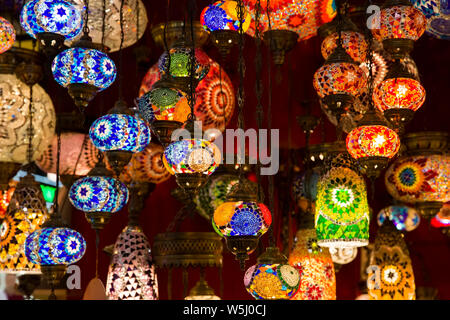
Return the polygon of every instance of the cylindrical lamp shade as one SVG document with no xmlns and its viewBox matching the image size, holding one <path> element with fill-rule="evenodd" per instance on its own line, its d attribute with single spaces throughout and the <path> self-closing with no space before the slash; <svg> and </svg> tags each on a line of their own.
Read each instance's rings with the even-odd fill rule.
<svg viewBox="0 0 450 320">
<path fill-rule="evenodd" d="M 334 267 L 332 259 L 328 249 L 318 246 L 317 241 L 317 237 L 315 229 L 302 229 L 297 232 L 296 237 L 297 241 L 294 248 L 289 257 L 289 264 L 299 270 L 301 276 L 299 288 L 298 292 L 293 296 L 292 300 L 336 300 L 336 281 Z"/>
<path fill-rule="evenodd" d="M 203 139 L 184 139 L 172 143 L 165 149 L 163 159 L 164 165 L 171 174 L 186 173 L 202 173 L 206 175 L 212 174 L 218 167 L 221 161 L 221 152 L 215 144 Z"/>
<path fill-rule="evenodd" d="M 89 0 L 89 18 L 88 23 L 89 31 L 89 35 L 94 43 L 103 43 L 109 50 L 109 52 L 114 52 L 120 50 L 121 35 L 120 12 L 121 4 L 121 0 L 105 0 L 106 12 L 103 9 L 104 0 Z M 140 0 L 124 0 L 123 11 L 123 30 L 124 36 L 122 48 L 126 48 L 131 46 L 137 42 L 143 35 L 146 29 L 148 23 L 148 19 L 144 3 Z M 80 11 L 84 8 L 84 0 L 71 0 Z M 102 32 L 103 22 L 103 17 L 105 20 L 105 29 L 104 33 Z M 80 35 L 71 42 L 76 42 L 82 36 Z"/>
<path fill-rule="evenodd" d="M 88 174 L 90 170 L 94 167 L 97 160 L 98 151 L 89 139 L 88 135 L 74 132 L 63 132 L 60 137 L 61 139 L 61 154 L 59 171 L 61 175 L 69 175 L 84 176 Z M 36 165 L 45 172 L 50 173 L 56 173 L 57 151 L 57 136 L 55 135 L 52 142 L 36 161 Z"/>
<path fill-rule="evenodd" d="M 269 30 L 269 22 L 268 15 L 264 13 L 270 10 L 270 24 L 272 30 L 287 30 L 295 32 L 299 35 L 298 39 L 299 41 L 308 39 L 316 35 L 319 27 L 323 24 L 330 22 L 336 16 L 336 5 L 334 0 L 275 0 L 270 2 L 269 8 L 266 8 L 265 2 L 261 2 L 260 28 L 262 32 Z M 247 33 L 254 37 L 255 33 L 255 16 L 257 0 L 244 0 L 245 8 L 252 14 L 252 22 Z"/>
<path fill-rule="evenodd" d="M 15 41 L 16 37 L 15 29 L 14 28 L 12 24 L 7 20 L 1 17 L 0 18 L 0 54 L 5 52 L 9 50 L 13 45 Z"/>
<path fill-rule="evenodd" d="M 415 300 L 415 283 L 411 260 L 409 256 L 409 253 L 402 235 L 390 221 L 386 221 L 380 228 L 377 234 L 375 241 L 374 249 L 371 254 L 369 272 L 367 281 L 368 293 L 371 300 Z"/>
<path fill-rule="evenodd" d="M 196 96 L 196 100 L 194 108 L 194 113 L 197 119 L 202 122 L 202 130 L 216 128 L 223 132 L 226 126 L 229 122 L 233 114 L 235 106 L 235 94 L 232 82 L 229 77 L 220 65 L 207 56 L 203 50 L 197 48 L 196 53 L 196 58 L 203 64 L 209 64 L 209 71 L 203 80 L 201 80 L 195 90 Z M 184 122 L 190 112 L 189 106 L 185 96 L 178 101 L 174 107 L 158 112 L 153 112 L 157 120 L 172 120 Z M 151 67 L 142 81 L 140 91 L 140 97 L 151 90 L 156 81 L 162 79 L 157 64 Z M 159 108 L 152 106 L 153 111 Z"/>
<path fill-rule="evenodd" d="M 114 213 L 121 210 L 128 201 L 129 196 L 129 192 L 126 186 L 121 182 L 111 177 L 97 176 L 87 176 L 76 181 L 71 187 L 69 191 L 69 200 L 75 208 L 84 212 L 105 212 Z"/>
<path fill-rule="evenodd" d="M 379 226 L 383 224 L 386 219 L 388 219 L 392 221 L 398 230 L 403 231 L 411 231 L 417 228 L 420 222 L 420 217 L 415 209 L 407 206 L 401 205 L 393 205 L 382 209 L 379 213 L 377 217 L 377 221 Z"/>
<path fill-rule="evenodd" d="M 103 52 L 93 49 L 74 47 L 66 50 L 57 55 L 54 59 L 51 66 L 54 78 L 61 86 L 66 87 L 72 84 L 81 84 L 92 85 L 101 91 L 109 87 L 115 80 L 117 72 L 114 62 Z"/>
<path fill-rule="evenodd" d="M 115 244 L 112 258 L 107 278 L 106 291 L 110 300 L 158 300 L 159 295 L 157 277 L 152 259 L 150 246 L 147 238 L 139 227 L 135 227 L 127 226 L 119 236 Z"/>
<path fill-rule="evenodd" d="M 353 129 L 347 136 L 346 141 L 347 149 L 353 158 L 358 159 L 368 157 L 376 157 L 391 158 L 396 155 L 400 147 L 400 139 L 398 135 L 394 130 L 382 125 L 365 125 Z"/>
<path fill-rule="evenodd" d="M 246 272 L 244 278 L 244 284 L 248 292 L 257 300 L 285 300 L 290 299 L 295 295 L 298 290 L 300 282 L 300 275 L 298 271 L 290 265 L 284 264 L 258 264 L 250 267 Z"/>
<path fill-rule="evenodd" d="M 216 1 L 203 9 L 200 16 L 200 21 L 202 25 L 205 29 L 210 32 L 218 30 L 226 30 L 239 31 L 240 23 L 237 11 L 237 1 Z M 246 10 L 244 14 L 244 18 L 242 28 L 245 33 L 248 29 L 252 20 L 250 13 Z"/>
<path fill-rule="evenodd" d="M 150 142 L 146 148 L 142 152 L 134 153 L 130 162 L 123 171 L 120 178 L 122 182 L 129 183 L 132 181 L 138 182 L 161 183 L 169 179 L 171 175 L 164 165 L 162 158 L 164 148 L 160 145 Z"/>
<path fill-rule="evenodd" d="M 29 111 L 30 91 L 29 86 L 22 82 L 13 74 L 0 74 L 0 112 L 1 116 L 0 137 L 0 161 L 23 163 L 27 163 L 27 152 L 29 141 L 29 136 L 28 131 L 30 122 L 29 115 Z M 33 118 L 32 122 L 34 135 L 32 139 L 33 160 L 37 159 L 50 143 L 54 135 L 56 119 L 55 113 L 52 101 L 48 94 L 37 84 L 33 86 Z"/>
<path fill-rule="evenodd" d="M 385 176 L 385 183 L 388 193 L 395 199 L 407 203 L 414 203 L 426 201 L 438 201 L 444 203 L 450 201 L 450 190 L 448 182 L 450 175 L 450 157 L 447 155 L 430 155 L 426 156 L 417 156 L 403 157 L 396 160 L 387 170 Z"/>
<path fill-rule="evenodd" d="M 35 231 L 28 236 L 25 243 L 25 253 L 27 257 L 32 263 L 40 265 L 68 265 L 78 262 L 84 255 L 86 248 L 86 243 L 81 234 L 74 230 L 67 228 L 43 228 Z"/>
<path fill-rule="evenodd" d="M 263 203 L 236 201 L 238 202 L 225 202 L 215 210 L 212 223 L 216 231 L 219 235 L 227 237 L 240 236 L 259 236 L 266 233 L 272 222 L 272 217 L 268 208 Z"/>
<path fill-rule="evenodd" d="M 366 41 L 364 36 L 360 33 L 352 31 L 342 31 L 341 36 L 342 46 L 354 61 L 361 63 L 365 61 L 368 48 L 368 45 Z M 321 53 L 326 61 L 336 48 L 338 43 L 339 38 L 339 34 L 335 32 L 326 37 L 323 41 L 321 45 Z"/>
<path fill-rule="evenodd" d="M 313 82 L 314 87 L 320 98 L 323 98 L 329 95 L 343 94 L 350 95 L 355 97 L 360 95 L 365 88 L 366 82 L 367 81 L 365 73 L 358 65 L 345 62 L 326 64 L 319 68 L 314 75 Z"/>
<path fill-rule="evenodd" d="M 333 167 L 319 179 L 316 206 L 315 223 L 319 245 L 329 247 L 353 247 L 364 246 L 368 244 L 369 234 L 369 224 L 370 218 L 366 187 L 364 179 L 352 169 L 340 166 L 342 167 Z"/>
<path fill-rule="evenodd" d="M 40 33 L 54 33 L 64 36 L 66 40 L 74 39 L 81 31 L 83 26 L 83 19 L 82 14 L 85 8 L 83 7 L 79 9 L 68 1 L 58 0 L 31 0 L 24 5 L 20 17 L 21 26 L 28 34 L 34 38 Z"/>
<path fill-rule="evenodd" d="M 113 151 L 117 150 L 121 151 L 142 152 L 149 143 L 151 139 L 150 130 L 146 122 L 139 117 L 125 114 L 107 114 L 94 121 L 89 130 L 89 135 L 92 142 L 100 151 Z"/>
</svg>

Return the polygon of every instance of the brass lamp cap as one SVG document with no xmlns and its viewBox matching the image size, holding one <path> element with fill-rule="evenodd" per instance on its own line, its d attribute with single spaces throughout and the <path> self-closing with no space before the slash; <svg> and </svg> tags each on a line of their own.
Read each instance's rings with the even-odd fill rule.
<svg viewBox="0 0 450 320">
<path fill-rule="evenodd" d="M 259 256 L 257 260 L 258 264 L 286 264 L 288 260 L 286 256 L 285 256 L 280 252 L 278 247 L 267 247 L 265 252 L 263 254 Z"/>
<path fill-rule="evenodd" d="M 257 192 L 257 185 L 256 185 L 249 180 L 247 179 L 242 179 L 242 181 L 240 181 L 232 187 L 226 198 L 226 201 L 232 202 L 239 201 L 252 202 L 256 202 L 258 201 Z"/>
</svg>

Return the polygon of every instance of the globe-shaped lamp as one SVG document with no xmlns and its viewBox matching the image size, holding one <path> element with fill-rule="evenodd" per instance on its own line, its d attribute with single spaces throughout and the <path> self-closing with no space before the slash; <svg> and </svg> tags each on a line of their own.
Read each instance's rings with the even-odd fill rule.
<svg viewBox="0 0 450 320">
<path fill-rule="evenodd" d="M 16 37 L 16 33 L 14 28 L 12 24 L 7 20 L 2 17 L 0 17 L 0 54 L 1 54 L 9 50 L 13 45 L 15 41 Z"/>
</svg>

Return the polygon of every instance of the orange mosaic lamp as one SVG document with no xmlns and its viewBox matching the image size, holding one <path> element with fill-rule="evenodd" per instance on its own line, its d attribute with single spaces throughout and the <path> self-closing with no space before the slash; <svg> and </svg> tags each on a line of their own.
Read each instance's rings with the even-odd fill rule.
<svg viewBox="0 0 450 320">
<path fill-rule="evenodd" d="M 337 47 L 334 51 L 328 58 L 323 66 L 318 69 L 314 75 L 313 80 L 314 87 L 318 95 L 329 110 L 340 118 L 340 114 L 349 110 L 356 96 L 358 96 L 363 92 L 366 85 L 367 79 L 366 75 L 359 65 L 350 56 L 345 50 L 339 42 Z"/>
<path fill-rule="evenodd" d="M 417 77 L 413 75 L 401 61 L 397 60 L 392 67 L 390 72 L 386 76 L 384 80 L 375 89 L 373 95 L 373 100 L 377 108 L 384 113 L 385 117 L 390 121 L 400 134 L 402 134 L 407 123 L 412 120 L 415 111 L 421 107 L 425 101 L 426 96 L 426 92 L 424 88 Z"/>
<path fill-rule="evenodd" d="M 419 10 L 412 6 L 411 2 L 408 0 L 387 0 L 382 9 L 379 24 L 379 26 L 376 25 L 376 16 L 372 17 L 373 28 L 371 29 L 374 37 L 378 40 L 383 42 L 384 49 L 391 54 L 393 58 L 401 58 L 412 51 L 415 41 L 419 39 L 426 30 L 427 23 L 425 15 Z"/>
<path fill-rule="evenodd" d="M 365 37 L 361 33 L 353 31 L 344 31 L 341 33 L 342 41 L 342 46 L 354 61 L 360 63 L 364 62 L 366 58 L 368 47 Z M 335 32 L 327 36 L 323 41 L 321 45 L 321 52 L 324 59 L 328 59 L 328 58 L 338 46 L 338 40 L 339 36 L 337 32 Z"/>
<path fill-rule="evenodd" d="M 414 275 L 411 261 L 407 247 L 402 235 L 388 218 L 380 228 L 375 239 L 374 249 L 371 255 L 369 271 L 367 282 L 368 294 L 371 300 L 415 300 L 415 286 Z"/>
</svg>

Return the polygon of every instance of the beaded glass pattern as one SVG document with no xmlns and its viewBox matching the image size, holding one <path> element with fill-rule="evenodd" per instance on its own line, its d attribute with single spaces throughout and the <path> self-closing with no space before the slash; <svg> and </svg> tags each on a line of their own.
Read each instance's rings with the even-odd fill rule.
<svg viewBox="0 0 450 320">
<path fill-rule="evenodd" d="M 9 50 L 13 45 L 15 41 L 16 37 L 15 29 L 14 28 L 12 24 L 7 20 L 1 17 L 0 18 L 0 54 L 5 52 Z"/>
<path fill-rule="evenodd" d="M 40 265 L 67 265 L 75 263 L 82 258 L 86 250 L 86 242 L 80 233 L 69 228 L 43 228 L 35 231 L 28 236 L 25 243 L 25 253 L 27 257 L 32 263 Z"/>
<path fill-rule="evenodd" d="M 212 222 L 215 229 L 218 234 L 225 237 L 234 236 L 260 236 L 266 233 L 272 222 L 271 214 L 268 208 L 262 203 L 237 201 L 239 202 L 224 202 L 215 210 Z"/>
<path fill-rule="evenodd" d="M 152 260 L 150 246 L 147 238 L 140 228 L 127 226 L 118 237 L 114 247 L 114 253 L 112 257 L 107 278 L 106 288 L 106 292 L 110 300 L 158 300 L 158 285 L 155 267 Z"/>
<path fill-rule="evenodd" d="M 435 201 L 446 202 L 450 201 L 450 190 L 448 182 L 450 177 L 450 157 L 447 155 L 431 155 L 427 156 L 415 156 L 399 158 L 387 169 L 385 176 L 385 183 L 387 190 L 392 197 L 397 200 L 408 203 L 413 203 L 427 201 Z"/>
<path fill-rule="evenodd" d="M 400 147 L 400 139 L 398 135 L 394 130 L 382 125 L 368 125 L 366 126 L 361 126 L 354 129 L 347 135 L 346 142 L 347 149 L 353 158 L 357 159 L 369 157 L 380 157 L 391 158 L 396 155 Z"/>
<path fill-rule="evenodd" d="M 184 139 L 172 143 L 165 149 L 163 159 L 164 166 L 171 174 L 194 173 L 202 173 L 206 175 L 212 174 L 218 167 L 221 161 L 221 152 L 215 144 L 203 139 Z"/>
<path fill-rule="evenodd" d="M 289 264 L 298 269 L 301 277 L 298 292 L 293 296 L 292 300 L 336 300 L 336 280 L 334 266 L 328 249 L 320 247 L 317 243 L 317 238 L 315 229 L 302 229 L 297 231 L 295 247 L 289 256 Z"/>
<path fill-rule="evenodd" d="M 268 9 L 270 13 L 270 25 L 272 30 L 287 30 L 295 32 L 299 35 L 298 40 L 305 40 L 314 36 L 317 34 L 317 29 L 323 24 L 330 22 L 336 16 L 336 5 L 334 0 L 271 0 L 269 8 L 267 6 L 267 1 L 261 0 L 261 5 L 260 28 L 262 33 L 269 29 L 269 22 L 267 14 Z M 252 22 L 247 32 L 250 36 L 255 36 L 255 6 L 258 0 L 243 0 L 245 6 L 252 16 Z"/>
<path fill-rule="evenodd" d="M 394 224 L 398 230 L 403 231 L 411 231 L 417 228 L 420 222 L 420 217 L 415 209 L 407 206 L 401 205 L 395 205 L 384 208 L 378 213 L 377 220 L 379 227 L 383 224 L 386 219 L 390 219 Z"/>
<path fill-rule="evenodd" d="M 128 201 L 129 196 L 129 192 L 126 186 L 121 182 L 111 177 L 95 176 L 89 176 L 77 180 L 71 187 L 69 191 L 69 199 L 73 206 L 77 209 L 84 212 L 105 212 L 114 213 L 122 209 Z"/>
<path fill-rule="evenodd" d="M 226 30 L 239 31 L 239 18 L 237 12 L 237 1 L 218 1 L 204 8 L 200 16 L 200 22 L 204 28 L 208 31 Z M 251 16 L 249 12 L 245 11 L 242 29 L 243 29 L 243 33 L 247 31 L 250 25 L 251 21 Z"/>
<path fill-rule="evenodd" d="M 90 128 L 89 133 L 90 138 L 95 147 L 102 151 L 111 151 L 118 150 L 122 151 L 139 152 L 143 151 L 150 142 L 151 138 L 150 130 L 146 122 L 139 117 L 125 114 L 113 114 L 115 113 L 105 115 L 94 121 Z"/>
<path fill-rule="evenodd" d="M 66 50 L 58 54 L 54 59 L 52 63 L 52 70 L 54 78 L 61 86 L 66 87 L 71 84 L 86 84 L 94 86 L 100 91 L 101 91 L 109 87 L 115 80 L 117 72 L 114 62 L 103 52 L 93 49 L 74 47 Z"/>
<path fill-rule="evenodd" d="M 279 299 L 287 300 L 292 298 L 298 290 L 300 282 L 300 273 L 293 267 L 286 264 L 258 264 L 249 268 L 244 275 L 244 284 L 248 292 L 257 300 L 281 300 Z"/>
<path fill-rule="evenodd" d="M 409 109 L 415 111 L 421 107 L 425 101 L 426 95 L 426 91 L 419 81 L 408 78 L 393 78 L 382 81 L 377 87 L 376 85 L 373 95 L 373 99 L 374 103 L 380 111 L 396 108 Z"/>
<path fill-rule="evenodd" d="M 54 33 L 64 36 L 66 40 L 74 39 L 82 30 L 83 24 L 82 14 L 85 9 L 84 6 L 82 8 L 78 8 L 69 2 L 61 0 L 31 0 L 24 5 L 20 17 L 20 22 L 22 27 L 28 34 L 34 38 L 40 33 Z"/>
</svg>

